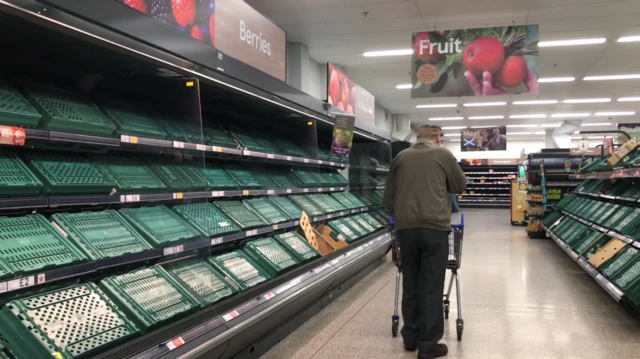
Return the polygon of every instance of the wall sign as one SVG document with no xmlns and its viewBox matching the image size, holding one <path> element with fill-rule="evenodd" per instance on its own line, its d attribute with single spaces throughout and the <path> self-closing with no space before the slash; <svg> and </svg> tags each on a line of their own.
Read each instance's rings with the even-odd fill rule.
<svg viewBox="0 0 640 359">
<path fill-rule="evenodd" d="M 375 97 L 363 88 L 357 85 L 333 65 L 330 63 L 327 64 L 327 102 L 339 109 L 355 116 L 360 120 L 375 124 Z"/>
<path fill-rule="evenodd" d="M 624 123 L 622 124 L 618 124 L 618 128 L 619 130 L 627 132 L 631 137 L 637 141 L 640 141 L 640 123 Z M 621 140 L 620 137 L 618 142 L 621 142 L 622 138 Z M 621 134 L 620 134 L 620 136 L 625 136 Z"/>
<path fill-rule="evenodd" d="M 346 156 L 349 154 L 352 147 L 354 126 L 355 126 L 355 117 L 352 115 L 336 115 L 331 147 L 330 152 L 333 155 L 342 156 Z"/>
<path fill-rule="evenodd" d="M 411 63 L 412 84 L 411 97 L 418 98 L 460 96 L 476 96 L 522 94 L 538 94 L 538 25 L 527 25 L 525 26 L 509 26 L 486 28 L 415 32 L 412 36 L 413 53 Z"/>
<path fill-rule="evenodd" d="M 476 151 L 506 151 L 507 147 L 506 126 L 500 126 L 498 127 L 493 127 L 474 129 L 466 129 L 461 131 L 461 152 Z"/>
</svg>

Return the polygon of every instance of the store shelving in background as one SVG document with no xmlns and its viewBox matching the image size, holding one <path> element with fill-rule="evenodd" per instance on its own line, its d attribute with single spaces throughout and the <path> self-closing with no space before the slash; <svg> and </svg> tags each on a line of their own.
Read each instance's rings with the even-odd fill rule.
<svg viewBox="0 0 640 359">
<path fill-rule="evenodd" d="M 458 201 L 461 208 L 472 208 L 476 207 L 483 208 L 509 208 L 510 202 L 511 180 L 516 177 L 517 166 L 513 165 L 478 165 L 474 166 L 466 164 L 464 161 L 460 164 L 467 177 L 467 184 L 466 191 L 458 196 Z"/>
</svg>

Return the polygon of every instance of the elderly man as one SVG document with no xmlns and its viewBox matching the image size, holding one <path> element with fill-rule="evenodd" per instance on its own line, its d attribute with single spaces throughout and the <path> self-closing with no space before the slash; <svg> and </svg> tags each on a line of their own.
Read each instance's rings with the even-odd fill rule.
<svg viewBox="0 0 640 359">
<path fill-rule="evenodd" d="M 452 153 L 441 146 L 443 133 L 439 126 L 426 125 L 419 129 L 416 143 L 410 148 L 402 151 L 393 159 L 386 185 L 384 196 L 384 205 L 393 216 L 402 255 L 403 288 L 402 309 L 404 324 L 402 331 L 405 348 L 410 351 L 418 350 L 418 359 L 430 359 L 447 355 L 447 345 L 437 343 L 443 337 L 444 323 L 442 304 L 446 268 L 448 257 L 448 239 L 452 206 L 450 200 L 450 193 L 462 193 L 466 185 L 466 178 Z"/>
<path fill-rule="evenodd" d="M 506 136 L 502 136 L 499 128 L 495 128 L 494 130 L 493 128 L 493 138 L 489 141 L 485 147 L 486 150 L 493 151 L 502 150 L 506 150 L 507 142 Z"/>
</svg>

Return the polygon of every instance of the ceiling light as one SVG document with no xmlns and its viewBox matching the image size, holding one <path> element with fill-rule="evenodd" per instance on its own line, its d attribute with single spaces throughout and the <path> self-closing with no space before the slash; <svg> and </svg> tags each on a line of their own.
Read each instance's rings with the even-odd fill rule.
<svg viewBox="0 0 640 359">
<path fill-rule="evenodd" d="M 461 139 L 450 139 L 446 141 L 455 142 L 461 142 Z"/>
<path fill-rule="evenodd" d="M 537 131 L 533 133 L 537 135 L 543 135 L 547 133 L 544 131 Z"/>
<path fill-rule="evenodd" d="M 568 99 L 563 101 L 563 102 L 568 104 L 587 103 L 604 103 L 609 102 L 612 100 L 609 98 L 592 98 L 588 99 Z"/>
<path fill-rule="evenodd" d="M 476 103 L 466 103 L 462 105 L 465 107 L 474 107 L 493 106 L 502 106 L 506 105 L 506 102 L 478 102 Z"/>
<path fill-rule="evenodd" d="M 430 121 L 449 121 L 458 120 L 462 120 L 465 118 L 461 117 L 438 117 L 434 118 L 429 118 Z"/>
<path fill-rule="evenodd" d="M 539 47 L 547 47 L 568 46 L 585 45 L 606 43 L 606 38 L 590 38 L 588 39 L 576 39 L 564 40 L 544 41 L 540 41 L 538 44 Z"/>
<path fill-rule="evenodd" d="M 581 140 L 585 139 L 584 137 L 580 136 L 572 136 L 571 139 L 574 140 Z"/>
<path fill-rule="evenodd" d="M 507 135 L 530 135 L 533 133 L 531 132 L 508 132 Z"/>
<path fill-rule="evenodd" d="M 614 80 L 636 79 L 640 79 L 640 74 L 623 74 L 621 75 L 607 75 L 591 76 L 587 76 L 582 79 L 585 81 L 593 81 Z"/>
<path fill-rule="evenodd" d="M 416 108 L 450 108 L 455 107 L 458 105 L 456 104 L 430 104 L 428 105 L 417 105 Z"/>
<path fill-rule="evenodd" d="M 617 101 L 622 102 L 635 102 L 640 101 L 640 97 L 621 97 L 620 99 L 619 97 Z"/>
<path fill-rule="evenodd" d="M 514 101 L 513 104 L 516 105 L 531 105 L 550 104 L 557 104 L 558 102 L 558 100 L 530 100 L 528 101 Z"/>
<path fill-rule="evenodd" d="M 465 126 L 451 126 L 449 127 L 441 127 L 442 130 L 451 130 L 464 129 L 467 127 Z"/>
<path fill-rule="evenodd" d="M 505 117 L 501 115 L 491 115 L 489 116 L 473 116 L 469 117 L 469 120 L 479 120 L 496 119 L 502 119 Z"/>
<path fill-rule="evenodd" d="M 524 125 L 508 125 L 505 127 L 510 128 L 529 128 L 538 127 L 538 125 L 526 124 Z"/>
<path fill-rule="evenodd" d="M 619 42 L 639 42 L 640 40 L 640 36 L 634 35 L 636 36 L 629 36 L 621 37 L 616 41 Z"/>
<path fill-rule="evenodd" d="M 540 125 L 541 127 L 552 128 L 560 127 L 562 125 L 558 123 L 545 123 L 547 124 L 542 124 Z"/>
<path fill-rule="evenodd" d="M 444 134 L 445 137 L 447 137 L 460 136 L 460 133 L 456 133 L 458 134 Z"/>
<path fill-rule="evenodd" d="M 628 116 L 635 115 L 635 112 L 633 111 L 607 111 L 603 112 L 597 112 L 596 111 L 595 116 Z"/>
<path fill-rule="evenodd" d="M 554 118 L 564 118 L 583 117 L 588 117 L 591 115 L 587 112 L 584 112 L 580 113 L 559 113 L 551 114 L 551 117 Z"/>
<path fill-rule="evenodd" d="M 590 139 L 603 139 L 606 137 L 604 136 L 590 136 L 586 138 Z"/>
<path fill-rule="evenodd" d="M 581 125 L 582 127 L 599 126 L 608 126 L 613 124 L 611 123 L 582 123 Z"/>
<path fill-rule="evenodd" d="M 397 89 L 411 89 L 413 87 L 412 84 L 401 84 L 396 86 Z"/>
<path fill-rule="evenodd" d="M 570 82 L 575 81 L 575 77 L 548 77 L 546 78 L 542 77 L 544 78 L 539 78 L 538 81 L 540 83 L 546 83 L 565 82 Z"/>
<path fill-rule="evenodd" d="M 481 126 L 473 126 L 469 127 L 472 129 L 485 128 L 490 128 L 501 127 L 497 125 L 483 125 Z"/>
<path fill-rule="evenodd" d="M 518 115 L 511 115 L 508 117 L 512 119 L 527 118 L 545 118 L 548 116 L 545 114 L 522 114 Z"/>
<path fill-rule="evenodd" d="M 365 57 L 375 57 L 392 56 L 396 56 L 409 55 L 413 54 L 413 49 L 400 49 L 396 50 L 372 51 L 363 53 L 364 58 Z"/>
</svg>

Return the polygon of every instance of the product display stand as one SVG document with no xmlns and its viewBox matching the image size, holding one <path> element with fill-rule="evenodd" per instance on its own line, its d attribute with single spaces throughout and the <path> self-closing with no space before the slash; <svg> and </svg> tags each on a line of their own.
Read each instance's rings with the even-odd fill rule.
<svg viewBox="0 0 640 359">
<path fill-rule="evenodd" d="M 466 191 L 458 196 L 458 201 L 461 208 L 508 208 L 510 205 L 510 199 L 511 179 L 515 178 L 517 169 L 515 165 L 493 165 L 471 166 L 461 163 L 461 166 L 467 177 L 467 184 Z"/>
</svg>

